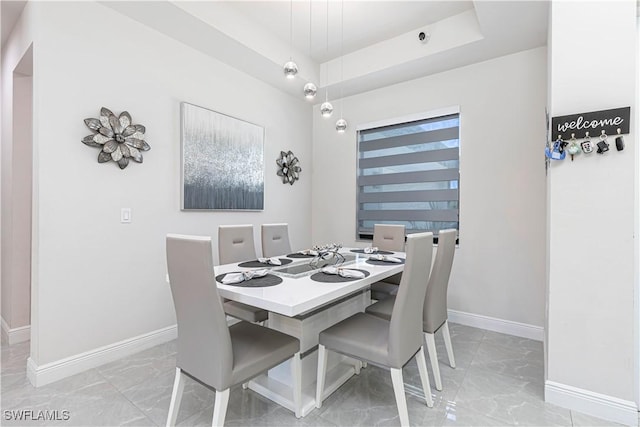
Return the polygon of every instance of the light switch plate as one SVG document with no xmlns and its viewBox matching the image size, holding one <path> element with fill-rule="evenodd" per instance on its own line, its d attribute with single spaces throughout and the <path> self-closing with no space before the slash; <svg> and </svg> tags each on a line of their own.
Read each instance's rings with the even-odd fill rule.
<svg viewBox="0 0 640 427">
<path fill-rule="evenodd" d="M 131 223 L 131 208 L 121 208 L 121 223 Z"/>
</svg>

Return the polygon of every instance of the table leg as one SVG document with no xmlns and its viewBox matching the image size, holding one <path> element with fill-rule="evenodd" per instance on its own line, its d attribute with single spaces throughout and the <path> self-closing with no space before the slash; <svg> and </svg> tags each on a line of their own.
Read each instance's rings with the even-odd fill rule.
<svg viewBox="0 0 640 427">
<path fill-rule="evenodd" d="M 302 382 L 301 415 L 305 416 L 315 408 L 315 403 L 317 368 L 317 352 L 318 336 L 321 331 L 359 312 L 363 312 L 370 302 L 370 293 L 367 291 L 342 300 L 309 314 L 292 318 L 270 312 L 269 327 L 296 337 L 301 340 L 301 362 Z M 294 410 L 290 359 L 272 369 L 266 374 L 253 379 L 249 383 L 249 388 L 290 410 Z M 354 375 L 361 362 L 340 354 L 329 352 L 324 391 L 325 398 L 335 391 L 350 378 Z"/>
</svg>

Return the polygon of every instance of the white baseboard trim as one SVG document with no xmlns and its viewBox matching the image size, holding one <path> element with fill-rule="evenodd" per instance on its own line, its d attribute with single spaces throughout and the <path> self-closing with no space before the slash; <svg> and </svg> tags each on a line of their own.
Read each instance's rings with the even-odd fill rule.
<svg viewBox="0 0 640 427">
<path fill-rule="evenodd" d="M 9 345 L 27 341 L 31 340 L 30 339 L 30 325 L 20 327 L 11 329 L 7 323 L 4 318 L 0 318 L 1 327 L 3 336 L 6 340 Z"/>
<path fill-rule="evenodd" d="M 542 327 L 481 315 L 448 309 L 448 318 L 450 322 L 502 333 L 530 339 L 538 341 L 543 341 L 544 337 L 544 328 Z"/>
<path fill-rule="evenodd" d="M 580 412 L 603 419 L 631 426 L 638 427 L 638 407 L 634 402 L 621 399 L 547 380 L 545 383 L 545 401 L 552 404 Z"/>
<path fill-rule="evenodd" d="M 177 326 L 173 325 L 168 327 L 102 347 L 59 360 L 41 365 L 37 365 L 30 357 L 27 362 L 27 376 L 34 387 L 39 387 L 116 360 L 172 340 L 177 337 Z"/>
</svg>

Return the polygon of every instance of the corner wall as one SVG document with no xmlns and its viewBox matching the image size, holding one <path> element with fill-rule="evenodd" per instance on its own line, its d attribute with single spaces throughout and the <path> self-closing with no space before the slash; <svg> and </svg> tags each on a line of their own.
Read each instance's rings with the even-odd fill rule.
<svg viewBox="0 0 640 427">
<path fill-rule="evenodd" d="M 31 53 L 30 49 L 33 33 L 31 22 L 33 18 L 32 8 L 28 4 L 17 22 L 8 43 L 2 46 L 1 76 L 2 128 L 0 154 L 0 172 L 1 176 L 0 205 L 1 228 L 0 235 L 1 259 L 0 270 L 2 299 L 1 303 L 2 333 L 9 344 L 29 340 L 30 330 L 30 269 L 31 249 L 30 244 L 31 222 L 31 168 L 32 128 L 30 120 L 32 113 L 32 78 L 28 75 L 30 71 Z"/>
<path fill-rule="evenodd" d="M 334 241 L 349 245 L 367 245 L 355 240 L 357 143 L 355 130 L 358 125 L 456 106 L 460 106 L 460 244 L 456 251 L 448 297 L 449 307 L 456 321 L 542 340 L 544 322 L 546 198 L 544 158 L 547 50 L 543 47 L 506 56 L 380 89 L 344 99 L 344 117 L 349 123 L 348 131 L 341 135 L 334 128 L 341 106 L 340 100 L 332 100 L 335 110 L 332 118 L 327 120 L 320 117 L 318 105 L 314 110 L 313 167 L 313 241 L 317 243 Z"/>
<path fill-rule="evenodd" d="M 635 209 L 636 191 L 637 123 L 635 119 L 637 37 L 635 0 L 620 1 L 574 2 L 553 2 L 551 6 L 550 70 L 551 114 L 555 116 L 631 106 L 631 134 L 623 136 L 627 144 L 623 152 L 617 152 L 615 148 L 604 154 L 581 154 L 577 161 L 552 163 L 549 176 L 549 264 L 547 372 L 545 396 L 549 402 L 629 425 L 637 425 L 638 417 L 634 389 L 638 372 L 634 370 L 634 293 L 635 285 L 634 272 L 638 261 L 634 256 L 634 230 L 638 213 Z M 584 23 L 597 23 L 599 32 Z"/>
</svg>

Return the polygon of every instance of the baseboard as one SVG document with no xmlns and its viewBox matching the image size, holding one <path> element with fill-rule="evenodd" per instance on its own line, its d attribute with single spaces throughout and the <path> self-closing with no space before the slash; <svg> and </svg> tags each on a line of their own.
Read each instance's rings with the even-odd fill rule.
<svg viewBox="0 0 640 427">
<path fill-rule="evenodd" d="M 544 328 L 542 327 L 492 317 L 448 309 L 448 318 L 451 322 L 473 327 L 516 336 L 530 339 L 538 341 L 543 341 L 544 337 Z"/>
<path fill-rule="evenodd" d="M 2 333 L 3 337 L 9 345 L 27 341 L 31 340 L 30 339 L 30 325 L 20 327 L 11 329 L 7 323 L 4 318 L 0 318 Z"/>
<path fill-rule="evenodd" d="M 173 325 L 168 327 L 102 347 L 63 359 L 38 366 L 30 357 L 27 362 L 27 376 L 33 386 L 39 387 L 116 360 L 172 340 L 177 337 L 177 326 Z"/>
<path fill-rule="evenodd" d="M 580 412 L 603 419 L 631 426 L 638 427 L 638 407 L 634 402 L 628 401 L 559 383 L 547 380 L 545 383 L 545 401 L 552 404 Z"/>
</svg>

